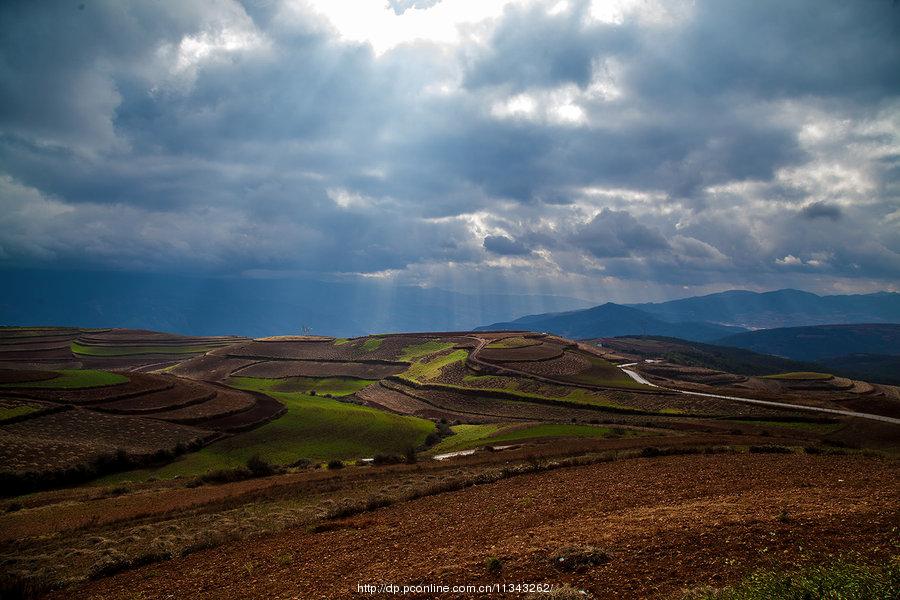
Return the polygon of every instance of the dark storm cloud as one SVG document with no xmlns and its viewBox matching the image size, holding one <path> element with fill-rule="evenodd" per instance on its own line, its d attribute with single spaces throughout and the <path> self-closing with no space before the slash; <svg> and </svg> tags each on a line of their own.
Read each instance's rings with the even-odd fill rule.
<svg viewBox="0 0 900 600">
<path fill-rule="evenodd" d="M 473 59 L 466 72 L 465 84 L 472 88 L 487 86 L 506 85 L 517 91 L 531 87 L 547 87 L 567 83 L 574 83 L 583 87 L 590 83 L 594 61 L 605 56 L 624 52 L 634 43 L 635 37 L 628 29 L 603 24 L 587 25 L 584 18 L 589 3 L 579 0 L 571 10 L 549 15 L 544 6 L 508 7 L 503 19 L 491 37 L 489 50 Z"/>
<path fill-rule="evenodd" d="M 662 251 L 669 247 L 667 240 L 659 231 L 641 224 L 628 212 L 605 209 L 576 232 L 569 241 L 584 249 L 599 258 L 622 257 Z"/>
<path fill-rule="evenodd" d="M 276 1 L 89 2 L 83 11 L 67 2 L 6 2 L 0 11 L 0 264 L 55 264 L 228 271 L 279 269 L 324 273 L 398 271 L 433 273 L 449 263 L 475 268 L 490 255 L 516 256 L 554 274 L 691 285 L 813 274 L 862 280 L 900 280 L 900 176 L 896 114 L 900 106 L 900 6 L 886 1 L 666 2 L 658 20 L 653 1 L 611 23 L 591 19 L 589 2 L 574 2 L 554 13 L 551 2 L 512 6 L 482 28 L 481 42 L 448 48 L 425 40 L 407 42 L 380 54 L 365 43 L 350 41 L 314 11 Z M 393 14 L 425 13 L 436 1 L 389 1 Z M 491 222 L 509 235 L 486 236 L 478 220 Z M 578 108 L 559 112 L 568 101 Z"/>
<path fill-rule="evenodd" d="M 520 256 L 530 254 L 531 250 L 522 242 L 503 235 L 491 235 L 484 238 L 483 243 L 483 247 L 490 252 L 500 255 L 511 256 Z"/>
<path fill-rule="evenodd" d="M 826 218 L 832 220 L 839 220 L 842 216 L 842 212 L 840 206 L 822 201 L 818 202 L 814 202 L 803 207 L 800 212 L 801 216 L 808 219 Z"/>
</svg>

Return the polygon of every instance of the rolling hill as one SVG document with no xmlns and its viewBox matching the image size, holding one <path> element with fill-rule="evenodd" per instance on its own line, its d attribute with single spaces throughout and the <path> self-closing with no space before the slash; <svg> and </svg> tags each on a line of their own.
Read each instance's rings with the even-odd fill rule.
<svg viewBox="0 0 900 600">
<path fill-rule="evenodd" d="M 761 353 L 785 357 L 796 360 L 814 361 L 852 354 L 900 355 L 900 324 L 843 324 L 837 325 L 779 328 L 739 333 L 721 338 L 717 343 L 723 345 L 737 347 Z"/>
<path fill-rule="evenodd" d="M 813 371 L 822 368 L 814 363 L 802 362 L 743 349 L 690 341 L 675 338 L 658 336 L 637 336 L 591 340 L 606 348 L 639 356 L 643 359 L 661 359 L 683 366 L 700 367 L 742 375 L 756 376 L 782 372 Z"/>
<path fill-rule="evenodd" d="M 513 321 L 496 323 L 479 328 L 479 330 L 528 330 L 549 332 L 566 337 L 578 339 L 632 335 L 651 335 L 673 337 L 697 341 L 710 341 L 742 330 L 741 328 L 725 326 L 707 322 L 667 322 L 636 308 L 612 303 L 608 303 L 591 308 L 561 313 L 550 313 L 523 317 Z"/>
</svg>

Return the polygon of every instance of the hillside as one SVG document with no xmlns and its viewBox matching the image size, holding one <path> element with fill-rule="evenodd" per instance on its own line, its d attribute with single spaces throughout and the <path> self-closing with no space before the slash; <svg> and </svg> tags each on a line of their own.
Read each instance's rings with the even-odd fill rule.
<svg viewBox="0 0 900 600">
<path fill-rule="evenodd" d="M 721 338 L 717 343 L 763 353 L 786 357 L 796 360 L 816 361 L 828 358 L 852 354 L 900 355 L 900 324 L 843 324 L 835 325 L 781 328 L 740 333 Z"/>
<path fill-rule="evenodd" d="M 900 323 L 900 294 L 884 292 L 861 295 L 839 295 L 821 296 L 791 288 L 763 293 L 740 290 L 733 290 L 714 294 L 659 303 L 628 304 L 665 321 L 705 321 L 749 328 L 765 328 L 790 327 L 839 323 Z"/>
<path fill-rule="evenodd" d="M 561 313 L 552 313 L 526 316 L 510 322 L 502 322 L 478 328 L 478 330 L 522 330 L 543 331 L 570 338 L 579 339 L 633 335 L 649 335 L 675 337 L 689 340 L 708 341 L 742 330 L 740 328 L 724 326 L 706 322 L 666 322 L 638 309 L 612 303 L 608 303 L 592 308 Z"/>
<path fill-rule="evenodd" d="M 801 371 L 813 371 L 821 367 L 815 364 L 801 362 L 742 349 L 658 336 L 637 336 L 632 337 L 606 338 L 592 341 L 615 351 L 639 356 L 644 359 L 660 359 L 683 366 L 700 367 L 742 375 L 764 375 L 775 373 Z"/>
</svg>

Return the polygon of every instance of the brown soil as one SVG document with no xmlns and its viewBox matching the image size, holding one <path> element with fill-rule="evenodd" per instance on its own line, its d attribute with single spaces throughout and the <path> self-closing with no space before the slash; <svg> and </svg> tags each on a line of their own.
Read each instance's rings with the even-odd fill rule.
<svg viewBox="0 0 900 600">
<path fill-rule="evenodd" d="M 137 456 L 148 456 L 160 449 L 173 449 L 178 443 L 186 444 L 209 437 L 210 433 L 195 428 L 136 417 L 103 414 L 79 408 L 74 408 L 0 426 L 0 463 L 3 471 L 13 472 L 32 471 L 50 471 L 90 463 L 101 455 L 109 455 L 121 449 Z"/>
<path fill-rule="evenodd" d="M 417 583 L 472 584 L 532 582 L 565 583 L 590 591 L 596 598 L 655 598 L 676 595 L 685 587 L 706 584 L 720 585 L 737 579 L 755 568 L 815 561 L 826 555 L 858 551 L 869 556 L 890 554 L 900 520 L 896 499 L 900 486 L 896 462 L 855 457 L 818 457 L 798 455 L 701 455 L 622 461 L 528 475 L 411 501 L 348 519 L 321 533 L 294 528 L 250 542 L 235 543 L 89 583 L 73 593 L 82 598 L 178 597 L 217 598 L 342 598 L 356 596 L 356 584 L 386 582 L 400 585 Z M 555 558 L 575 546 L 590 546 L 608 553 L 610 561 L 573 574 L 557 570 Z M 489 557 L 497 557 L 503 566 L 499 574 L 489 573 L 484 564 Z M 55 597 L 72 597 L 69 589 Z"/>
<path fill-rule="evenodd" d="M 212 419 L 234 415 L 251 410 L 256 402 L 255 398 L 249 394 L 241 391 L 219 388 L 211 399 L 203 402 L 171 410 L 157 412 L 149 415 L 148 418 L 166 420 L 174 423 L 195 424 L 202 427 L 203 422 Z"/>
<path fill-rule="evenodd" d="M 49 371 L 25 370 L 0 369 L 0 384 L 11 384 L 38 381 L 44 381 L 58 377 L 57 373 Z"/>
<path fill-rule="evenodd" d="M 298 377 L 350 377 L 376 380 L 403 372 L 407 367 L 403 365 L 375 364 L 352 362 L 337 362 L 296 361 L 284 360 L 254 363 L 246 367 L 237 369 L 230 374 L 237 376 L 248 377 L 277 378 Z"/>
</svg>

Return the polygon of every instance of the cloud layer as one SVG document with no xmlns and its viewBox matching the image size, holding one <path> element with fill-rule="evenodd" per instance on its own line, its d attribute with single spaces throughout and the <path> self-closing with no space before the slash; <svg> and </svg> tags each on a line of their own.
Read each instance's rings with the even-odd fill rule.
<svg viewBox="0 0 900 600">
<path fill-rule="evenodd" d="M 775 1 L 464 2 L 453 0 L 347 5 L 334 2 L 185 1 L 173 2 L 6 2 L 0 12 L 0 266 L 43 266 L 236 274 L 258 272 L 352 278 L 367 277 L 467 290 L 548 291 L 594 299 L 639 300 L 733 287 L 801 287 L 821 291 L 895 289 L 900 278 L 900 39 L 900 9 L 895 2 Z"/>
</svg>

